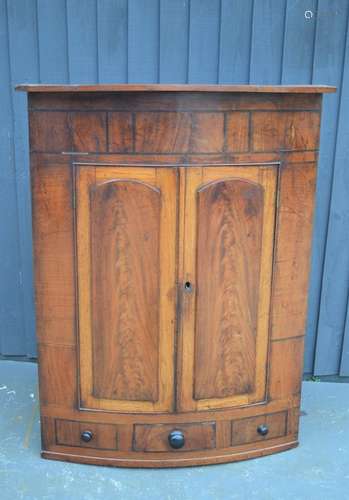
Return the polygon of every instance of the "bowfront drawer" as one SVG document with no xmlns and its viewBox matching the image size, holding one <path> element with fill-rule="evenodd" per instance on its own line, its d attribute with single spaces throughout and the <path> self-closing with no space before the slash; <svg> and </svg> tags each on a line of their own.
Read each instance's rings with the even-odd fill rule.
<svg viewBox="0 0 349 500">
<path fill-rule="evenodd" d="M 202 423 L 198 423 L 178 425 L 173 424 L 145 425 L 135 425 L 134 430 L 133 449 L 136 451 L 150 452 L 183 451 L 189 451 L 209 449 L 215 448 L 216 444 L 216 430 L 215 423 L 211 422 L 206 422 Z"/>
<path fill-rule="evenodd" d="M 117 449 L 117 426 L 108 424 L 101 424 L 86 422 L 81 422 L 57 419 L 56 418 L 55 423 L 56 444 L 67 446 L 86 447 L 91 448 L 109 450 L 113 450 Z"/>
<path fill-rule="evenodd" d="M 271 414 L 237 420 L 232 422 L 232 446 L 237 445 L 257 442 L 262 440 L 281 437 L 286 435 L 287 431 L 287 412 L 279 412 Z"/>
</svg>

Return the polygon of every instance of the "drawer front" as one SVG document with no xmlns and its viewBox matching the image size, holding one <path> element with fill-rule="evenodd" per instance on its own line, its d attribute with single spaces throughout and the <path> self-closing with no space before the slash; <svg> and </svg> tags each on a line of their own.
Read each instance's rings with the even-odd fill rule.
<svg viewBox="0 0 349 500">
<path fill-rule="evenodd" d="M 134 430 L 133 447 L 134 451 L 153 452 L 184 451 L 189 451 L 209 449 L 215 448 L 216 444 L 216 430 L 215 423 L 211 422 L 179 425 L 171 424 L 161 425 L 135 425 Z"/>
<path fill-rule="evenodd" d="M 73 446 L 109 450 L 116 450 L 118 441 L 117 430 L 117 425 L 101 424 L 86 422 L 81 422 L 57 419 L 56 418 L 55 423 L 56 445 Z"/>
<path fill-rule="evenodd" d="M 232 422 L 232 446 L 237 445 L 261 441 L 262 440 L 285 436 L 287 432 L 287 411 L 264 415 L 251 418 L 240 419 Z"/>
</svg>

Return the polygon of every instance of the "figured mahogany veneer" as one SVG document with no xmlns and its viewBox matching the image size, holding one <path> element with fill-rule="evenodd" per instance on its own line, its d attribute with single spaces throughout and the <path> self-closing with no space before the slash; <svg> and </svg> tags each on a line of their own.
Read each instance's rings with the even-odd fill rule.
<svg viewBox="0 0 349 500">
<path fill-rule="evenodd" d="M 166 467 L 227 462 L 260 456 L 294 447 L 297 442 L 308 277 L 322 93 L 334 90 L 328 87 L 188 86 L 148 85 L 58 86 L 22 86 L 29 94 L 30 139 L 37 322 L 43 457 L 95 464 L 138 467 Z"/>
</svg>

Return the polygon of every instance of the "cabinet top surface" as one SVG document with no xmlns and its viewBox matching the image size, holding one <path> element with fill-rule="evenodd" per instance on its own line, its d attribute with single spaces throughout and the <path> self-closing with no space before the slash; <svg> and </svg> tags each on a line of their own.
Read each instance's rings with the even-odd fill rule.
<svg viewBox="0 0 349 500">
<path fill-rule="evenodd" d="M 226 85 L 192 84 L 105 84 L 83 85 L 28 84 L 17 85 L 16 90 L 30 92 L 198 92 L 243 93 L 330 93 L 336 91 L 336 87 L 323 85 Z"/>
</svg>

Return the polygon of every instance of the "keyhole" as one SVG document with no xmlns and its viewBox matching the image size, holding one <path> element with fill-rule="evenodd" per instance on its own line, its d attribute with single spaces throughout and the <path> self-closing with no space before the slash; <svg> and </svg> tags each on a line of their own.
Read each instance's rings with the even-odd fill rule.
<svg viewBox="0 0 349 500">
<path fill-rule="evenodd" d="M 184 287 L 187 292 L 191 292 L 192 290 L 192 284 L 188 281 L 186 281 L 184 285 Z"/>
</svg>

